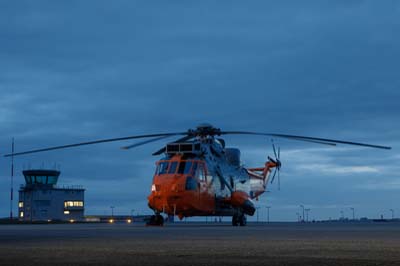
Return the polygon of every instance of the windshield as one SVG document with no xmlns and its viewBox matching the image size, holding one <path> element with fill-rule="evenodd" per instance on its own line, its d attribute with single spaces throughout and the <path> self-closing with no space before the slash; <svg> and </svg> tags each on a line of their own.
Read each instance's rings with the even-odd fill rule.
<svg viewBox="0 0 400 266">
<path fill-rule="evenodd" d="M 170 163 L 166 162 L 162 162 L 158 165 L 157 174 L 158 175 L 166 174 L 167 172 L 168 164 Z"/>
<path fill-rule="evenodd" d="M 181 161 L 178 168 L 178 173 L 182 174 L 186 174 L 190 173 L 191 168 L 192 164 L 192 162 L 190 161 Z"/>
<path fill-rule="evenodd" d="M 174 173 L 181 174 L 189 174 L 196 173 L 197 167 L 198 169 L 198 164 L 197 162 L 189 161 L 179 161 L 181 162 L 173 161 L 174 162 L 167 161 L 163 161 L 158 164 L 156 171 L 156 175 L 171 174 L 176 174 Z"/>
<path fill-rule="evenodd" d="M 172 162 L 170 165 L 168 172 L 168 174 L 174 174 L 176 171 L 176 167 L 177 169 L 178 162 Z"/>
</svg>

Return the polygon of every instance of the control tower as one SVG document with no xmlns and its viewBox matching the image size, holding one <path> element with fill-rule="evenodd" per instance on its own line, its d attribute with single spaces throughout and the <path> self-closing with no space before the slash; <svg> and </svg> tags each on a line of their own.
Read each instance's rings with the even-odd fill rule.
<svg viewBox="0 0 400 266">
<path fill-rule="evenodd" d="M 83 220 L 84 214 L 84 193 L 85 189 L 79 186 L 57 186 L 57 182 L 60 174 L 60 172 L 55 170 L 44 170 L 25 170 L 23 173 L 25 180 L 25 185 L 21 185 L 19 192 L 18 215 L 20 221 L 28 221 L 32 222 L 37 221 L 78 221 Z"/>
</svg>

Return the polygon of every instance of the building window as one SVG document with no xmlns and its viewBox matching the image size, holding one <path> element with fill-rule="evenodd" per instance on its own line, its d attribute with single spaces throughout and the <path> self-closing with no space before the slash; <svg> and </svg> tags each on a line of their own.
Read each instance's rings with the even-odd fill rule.
<svg viewBox="0 0 400 266">
<path fill-rule="evenodd" d="M 83 201 L 65 201 L 64 203 L 64 207 L 83 207 Z"/>
<path fill-rule="evenodd" d="M 22 218 L 24 217 L 24 212 L 22 210 L 19 214 L 19 217 Z"/>
<path fill-rule="evenodd" d="M 66 215 L 70 214 L 70 211 L 66 210 L 64 210 L 64 214 Z"/>
<path fill-rule="evenodd" d="M 21 200 L 18 204 L 19 209 L 20 208 L 23 208 L 24 205 L 22 201 Z"/>
</svg>

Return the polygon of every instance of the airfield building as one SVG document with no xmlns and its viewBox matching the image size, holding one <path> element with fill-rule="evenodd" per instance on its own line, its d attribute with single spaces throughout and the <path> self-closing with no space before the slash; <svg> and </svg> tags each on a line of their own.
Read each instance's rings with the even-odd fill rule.
<svg viewBox="0 0 400 266">
<path fill-rule="evenodd" d="M 25 180 L 25 185 L 21 185 L 19 192 L 18 212 L 20 221 L 34 222 L 41 221 L 79 221 L 84 219 L 84 193 L 85 189 L 79 186 L 58 186 L 57 183 L 60 173 L 59 171 L 53 170 L 25 170 L 23 173 Z"/>
</svg>

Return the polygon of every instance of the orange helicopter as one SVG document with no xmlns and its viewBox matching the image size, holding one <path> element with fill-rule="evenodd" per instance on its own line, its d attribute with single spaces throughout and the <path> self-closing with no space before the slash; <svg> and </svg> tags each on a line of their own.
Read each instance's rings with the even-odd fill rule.
<svg viewBox="0 0 400 266">
<path fill-rule="evenodd" d="M 209 124 L 201 124 L 194 129 L 190 129 L 186 132 L 151 134 L 99 140 L 33 150 L 8 154 L 4 157 L 9 157 L 66 148 L 110 142 L 146 138 L 147 140 L 123 147 L 123 149 L 129 149 L 174 136 L 182 135 L 185 136 L 173 142 L 167 143 L 165 147 L 157 151 L 153 155 L 165 154 L 162 159 L 156 162 L 156 169 L 151 187 L 151 192 L 148 198 L 148 205 L 154 212 L 147 224 L 152 225 L 164 225 L 163 213 L 170 215 L 176 215 L 180 218 L 195 216 L 232 216 L 232 226 L 246 226 L 246 215 L 254 215 L 256 209 L 253 200 L 265 192 L 268 184 L 273 182 L 277 173 L 279 184 L 281 167 L 280 154 L 280 148 L 276 149 L 273 143 L 274 158 L 269 157 L 264 166 L 256 168 L 246 168 L 241 165 L 239 149 L 226 147 L 223 139 L 217 136 L 230 135 L 256 135 L 310 142 L 334 146 L 338 144 L 344 144 L 383 149 L 391 149 L 391 147 L 338 140 L 292 135 L 269 133 L 263 133 L 243 131 L 224 131 Z"/>
</svg>

